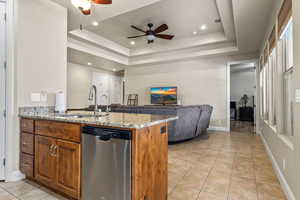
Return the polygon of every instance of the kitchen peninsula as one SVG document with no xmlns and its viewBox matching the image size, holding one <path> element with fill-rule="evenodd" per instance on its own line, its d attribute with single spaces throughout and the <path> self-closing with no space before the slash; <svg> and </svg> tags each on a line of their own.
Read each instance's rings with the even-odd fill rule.
<svg viewBox="0 0 300 200">
<path fill-rule="evenodd" d="M 167 199 L 168 159 L 168 133 L 167 124 L 169 121 L 176 120 L 176 116 L 153 115 L 145 114 L 115 113 L 104 113 L 96 114 L 93 112 L 71 112 L 64 114 L 57 114 L 53 113 L 39 114 L 27 112 L 20 113 L 21 122 L 21 142 L 20 165 L 21 171 L 25 174 L 27 178 L 35 181 L 55 191 L 73 199 L 92 199 L 96 194 L 99 199 L 111 200 L 116 198 L 122 200 L 163 200 Z M 110 185 L 107 190 L 108 195 L 104 190 L 101 194 L 101 188 Z M 96 191 L 92 191 L 87 186 L 94 187 Z M 92 166 L 99 159 L 98 165 Z M 96 166 L 98 170 L 90 171 Z M 117 193 L 116 196 L 111 196 L 111 193 Z M 90 138 L 96 138 L 92 140 L 87 140 Z"/>
</svg>

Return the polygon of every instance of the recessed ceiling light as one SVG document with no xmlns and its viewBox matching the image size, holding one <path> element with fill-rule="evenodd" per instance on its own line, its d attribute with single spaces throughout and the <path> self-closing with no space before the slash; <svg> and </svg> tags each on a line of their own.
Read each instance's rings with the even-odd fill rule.
<svg viewBox="0 0 300 200">
<path fill-rule="evenodd" d="M 100 24 L 96 21 L 93 21 L 92 24 L 94 26 L 98 26 Z"/>
<path fill-rule="evenodd" d="M 207 26 L 205 25 L 203 25 L 199 28 L 202 30 L 206 30 L 207 28 Z"/>
<path fill-rule="evenodd" d="M 111 70 L 115 72 L 117 70 L 114 68 Z"/>
<path fill-rule="evenodd" d="M 193 35 L 197 35 L 198 32 L 197 31 L 193 31 Z"/>
<path fill-rule="evenodd" d="M 131 45 L 135 45 L 135 41 L 131 41 L 130 43 Z"/>
<path fill-rule="evenodd" d="M 90 62 L 86 63 L 90 66 L 93 64 Z"/>
</svg>

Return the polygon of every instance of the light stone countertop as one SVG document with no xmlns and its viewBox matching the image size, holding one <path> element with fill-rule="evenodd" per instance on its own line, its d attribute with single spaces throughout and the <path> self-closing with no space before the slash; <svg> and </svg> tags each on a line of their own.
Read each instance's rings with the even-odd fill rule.
<svg viewBox="0 0 300 200">
<path fill-rule="evenodd" d="M 118 128 L 134 128 L 138 129 L 151 126 L 165 122 L 173 121 L 178 119 L 178 116 L 162 115 L 143 114 L 127 113 L 118 113 L 114 112 L 106 113 L 98 113 L 96 117 L 94 112 L 82 111 L 72 111 L 65 113 L 61 114 L 55 113 L 41 113 L 27 112 L 23 112 L 19 114 L 20 117 L 36 119 L 40 119 L 58 121 L 65 122 L 80 123 L 92 125 L 108 126 Z"/>
</svg>

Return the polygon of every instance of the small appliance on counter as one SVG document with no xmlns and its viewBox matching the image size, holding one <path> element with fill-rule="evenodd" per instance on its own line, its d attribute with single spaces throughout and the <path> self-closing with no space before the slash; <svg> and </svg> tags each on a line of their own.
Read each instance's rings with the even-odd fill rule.
<svg viewBox="0 0 300 200">
<path fill-rule="evenodd" d="M 65 95 L 64 93 L 60 91 L 61 92 L 56 93 L 56 98 L 55 111 L 59 113 L 64 113 L 66 110 L 66 102 Z"/>
</svg>

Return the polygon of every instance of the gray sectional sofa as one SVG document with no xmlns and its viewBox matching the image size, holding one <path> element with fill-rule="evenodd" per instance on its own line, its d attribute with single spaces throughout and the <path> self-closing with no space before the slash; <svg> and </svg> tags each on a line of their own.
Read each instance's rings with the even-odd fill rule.
<svg viewBox="0 0 300 200">
<path fill-rule="evenodd" d="M 175 121 L 169 122 L 169 142 L 177 142 L 186 140 L 194 138 L 200 135 L 206 131 L 209 126 L 211 116 L 213 109 L 213 107 L 209 105 L 182 106 L 131 106 L 113 105 L 109 107 L 111 108 L 111 112 L 134 113 L 150 114 L 165 115 L 175 115 L 179 117 L 179 119 Z M 102 110 L 106 110 L 106 106 L 99 106 Z M 89 107 L 89 109 L 93 109 L 93 107 Z"/>
</svg>

